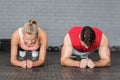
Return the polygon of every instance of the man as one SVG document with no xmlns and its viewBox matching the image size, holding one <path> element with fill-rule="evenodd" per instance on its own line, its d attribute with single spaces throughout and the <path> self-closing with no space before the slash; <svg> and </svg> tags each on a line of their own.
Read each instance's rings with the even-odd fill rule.
<svg viewBox="0 0 120 80">
<path fill-rule="evenodd" d="M 30 68 L 39 66 L 43 65 L 45 61 L 46 51 L 48 39 L 47 40 L 47 35 L 44 30 L 43 30 L 40 28 L 38 28 L 38 25 L 36 21 L 34 20 L 29 20 L 24 26 L 18 29 L 12 34 L 11 41 L 11 63 L 12 65 L 17 66 L 24 68 Z"/>
<path fill-rule="evenodd" d="M 82 68 L 90 67 L 88 68 L 103 67 L 110 66 L 111 62 L 110 57 L 110 51 L 108 47 L 108 42 L 107 38 L 103 32 L 97 28 L 95 27 L 91 28 L 90 26 L 73 26 L 75 27 L 71 28 L 69 32 L 65 35 L 64 42 L 61 55 L 61 61 L 60 59 L 61 65 L 68 66 L 72 66 Z M 88 55 L 93 52 L 93 51 L 98 48 L 98 52 L 100 57 L 100 60 L 96 61 L 92 61 L 92 60 L 88 58 Z M 78 55 L 82 58 L 81 61 L 76 61 L 71 58 L 73 53 Z"/>
</svg>

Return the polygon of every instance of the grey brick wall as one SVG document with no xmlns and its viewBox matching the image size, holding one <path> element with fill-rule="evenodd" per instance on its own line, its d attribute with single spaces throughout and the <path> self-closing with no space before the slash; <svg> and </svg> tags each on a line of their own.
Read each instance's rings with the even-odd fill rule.
<svg viewBox="0 0 120 80">
<path fill-rule="evenodd" d="M 13 32 L 18 28 L 24 25 L 24 23 L 30 19 L 34 19 L 38 22 L 40 27 L 44 29 L 48 35 L 49 41 L 49 45 L 59 45 L 63 43 L 63 40 L 64 36 L 66 33 L 72 26 L 77 25 L 85 25 L 96 26 L 100 28 L 108 37 L 109 41 L 109 45 L 120 45 L 120 34 L 119 30 L 120 12 L 120 0 L 0 0 L 0 39 L 9 39 L 11 36 L 12 32 Z"/>
</svg>

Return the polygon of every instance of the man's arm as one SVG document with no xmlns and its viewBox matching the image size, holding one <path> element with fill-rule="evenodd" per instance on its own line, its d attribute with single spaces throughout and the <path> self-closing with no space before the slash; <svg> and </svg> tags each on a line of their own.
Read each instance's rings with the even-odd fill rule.
<svg viewBox="0 0 120 80">
<path fill-rule="evenodd" d="M 80 66 L 80 61 L 76 61 L 71 59 L 70 57 L 72 53 L 73 49 L 72 45 L 71 44 L 70 37 L 69 39 L 69 34 L 67 34 L 64 39 L 64 44 L 62 48 L 61 59 L 60 58 L 61 65 L 67 66 L 71 66 L 78 67 Z"/>
<path fill-rule="evenodd" d="M 40 66 L 44 64 L 45 61 L 46 51 L 48 41 L 47 34 L 41 29 L 39 30 L 41 39 L 40 42 L 41 45 L 40 46 L 39 56 L 38 61 L 32 62 L 32 67 Z"/>
<path fill-rule="evenodd" d="M 110 52 L 109 48 L 108 47 L 108 42 L 107 38 L 103 33 L 102 38 L 102 40 L 99 48 L 99 52 L 100 60 L 94 62 L 94 67 L 103 67 L 110 66 L 111 65 Z"/>
</svg>

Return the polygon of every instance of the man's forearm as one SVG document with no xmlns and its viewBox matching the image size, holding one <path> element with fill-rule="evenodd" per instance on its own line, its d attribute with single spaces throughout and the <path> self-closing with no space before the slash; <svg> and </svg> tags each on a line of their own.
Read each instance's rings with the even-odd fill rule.
<svg viewBox="0 0 120 80">
<path fill-rule="evenodd" d="M 94 67 L 107 67 L 111 65 L 111 61 L 108 59 L 100 59 L 102 60 L 94 61 Z"/>
<path fill-rule="evenodd" d="M 61 65 L 67 66 L 71 66 L 78 67 L 80 66 L 80 62 L 79 61 L 75 61 L 69 58 L 67 58 L 62 60 L 61 61 Z"/>
</svg>

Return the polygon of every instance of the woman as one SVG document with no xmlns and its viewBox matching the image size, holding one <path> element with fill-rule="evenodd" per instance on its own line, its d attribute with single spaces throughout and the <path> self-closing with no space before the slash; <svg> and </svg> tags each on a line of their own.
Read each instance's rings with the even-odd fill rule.
<svg viewBox="0 0 120 80">
<path fill-rule="evenodd" d="M 38 26 L 37 22 L 33 20 L 29 20 L 25 25 L 17 30 L 12 34 L 11 41 L 11 64 L 15 66 L 19 66 L 23 68 L 30 68 L 40 66 L 44 64 L 45 60 L 46 52 L 47 44 L 48 38 L 47 40 L 47 35 L 44 30 L 43 31 L 40 27 L 39 29 Z"/>
</svg>

